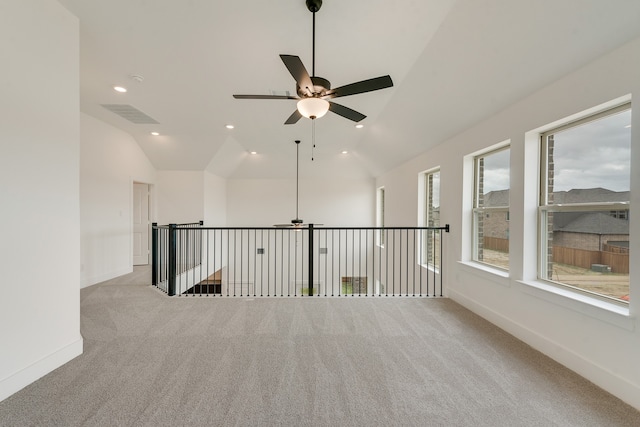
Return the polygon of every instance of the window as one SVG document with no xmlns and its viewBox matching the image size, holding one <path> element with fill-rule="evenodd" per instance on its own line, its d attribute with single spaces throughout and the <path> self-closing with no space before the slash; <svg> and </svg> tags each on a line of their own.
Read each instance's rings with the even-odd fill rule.
<svg viewBox="0 0 640 427">
<path fill-rule="evenodd" d="M 428 227 L 440 227 L 440 169 L 422 173 L 423 187 L 423 202 L 424 208 L 421 220 L 421 226 Z M 439 265 L 440 247 L 440 230 L 431 231 L 425 230 L 422 237 L 421 264 L 434 268 Z"/>
<path fill-rule="evenodd" d="M 629 287 L 629 227 L 631 120 L 630 103 L 541 134 L 541 151 L 542 155 L 539 218 L 540 261 L 538 271 L 538 278 L 569 287 L 580 292 L 585 292 L 621 302 L 628 301 Z"/>
<path fill-rule="evenodd" d="M 380 187 L 377 191 L 377 202 L 376 225 L 378 227 L 384 227 L 384 217 L 385 191 L 384 187 Z M 385 240 L 385 234 L 384 230 L 378 230 L 377 237 L 377 242 L 379 246 L 384 246 Z"/>
<path fill-rule="evenodd" d="M 509 265 L 509 201 L 510 179 L 510 148 L 506 146 L 474 157 L 474 175 L 475 179 L 474 190 L 473 217 L 473 260 L 504 269 L 508 269 Z"/>
</svg>

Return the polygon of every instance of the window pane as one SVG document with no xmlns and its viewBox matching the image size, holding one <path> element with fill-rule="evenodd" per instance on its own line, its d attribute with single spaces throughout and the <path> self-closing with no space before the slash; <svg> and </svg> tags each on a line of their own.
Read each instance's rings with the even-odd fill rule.
<svg viewBox="0 0 640 427">
<path fill-rule="evenodd" d="M 440 172 L 436 171 L 429 173 L 425 173 L 425 216 L 424 225 L 428 227 L 440 227 L 440 205 L 439 201 L 440 197 Z M 439 265 L 440 243 L 440 231 L 427 231 L 426 229 L 423 233 L 422 263 L 432 266 Z"/>
<path fill-rule="evenodd" d="M 628 300 L 629 290 L 629 231 L 628 210 L 614 211 L 544 212 L 544 220 L 550 230 L 546 246 L 547 261 L 544 273 L 545 279 L 621 300 Z"/>
<path fill-rule="evenodd" d="M 629 208 L 625 205 L 607 206 L 613 202 L 628 203 L 630 199 L 630 183 L 631 109 L 612 114 L 547 135 L 546 141 L 546 205 L 552 207 L 541 211 L 542 234 L 540 274 L 541 278 L 620 300 L 628 301 L 629 287 Z M 563 205 L 554 210 L 553 205 Z"/>
<path fill-rule="evenodd" d="M 482 175 L 479 179 L 479 189 L 485 196 L 489 194 L 489 200 L 485 197 L 484 204 L 477 206 L 508 206 L 509 202 L 508 191 L 510 187 L 510 149 L 505 149 L 488 155 L 481 158 L 483 162 Z"/>
<path fill-rule="evenodd" d="M 510 155 L 510 149 L 502 149 L 477 158 L 475 163 L 476 171 L 476 187 L 474 217 L 474 260 L 493 265 L 501 268 L 508 269 L 509 263 L 509 221 Z"/>
<path fill-rule="evenodd" d="M 587 203 L 621 201 L 629 201 L 630 179 L 631 110 L 627 110 L 620 113 L 607 116 L 563 131 L 549 136 L 548 145 L 549 204 L 572 203 Z M 591 190 L 585 193 L 585 189 Z"/>
<path fill-rule="evenodd" d="M 440 223 L 439 219 L 440 197 L 440 171 L 428 174 L 428 184 L 427 188 L 429 193 L 428 199 L 427 220 L 426 225 L 432 227 L 438 227 Z"/>
</svg>

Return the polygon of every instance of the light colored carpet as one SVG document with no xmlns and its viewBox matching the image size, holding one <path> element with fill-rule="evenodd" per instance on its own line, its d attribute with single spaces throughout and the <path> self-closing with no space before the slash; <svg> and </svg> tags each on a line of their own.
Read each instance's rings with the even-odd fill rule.
<svg viewBox="0 0 640 427">
<path fill-rule="evenodd" d="M 0 403 L 0 426 L 351 426 L 640 426 L 639 412 L 448 299 L 346 297 L 342 298 L 219 298 L 193 297 L 168 298 L 149 286 L 145 268 L 136 268 L 135 274 L 81 290 L 82 332 L 86 348 L 83 355 Z"/>
</svg>

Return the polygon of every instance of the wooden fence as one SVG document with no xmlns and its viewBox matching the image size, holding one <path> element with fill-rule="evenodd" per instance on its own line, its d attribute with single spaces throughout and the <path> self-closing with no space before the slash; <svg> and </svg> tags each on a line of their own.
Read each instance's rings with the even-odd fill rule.
<svg viewBox="0 0 640 427">
<path fill-rule="evenodd" d="M 484 236 L 483 248 L 486 249 L 493 250 L 501 252 L 505 252 L 505 253 L 509 251 L 509 239 L 490 237 Z"/>
<path fill-rule="evenodd" d="M 553 262 L 590 269 L 593 264 L 600 264 L 610 266 L 612 273 L 623 274 L 629 274 L 629 249 L 604 244 L 603 251 L 594 251 L 558 246 L 553 246 Z M 509 243 L 508 239 L 489 237 L 484 236 L 484 249 L 493 250 L 501 252 L 509 252 Z"/>
<path fill-rule="evenodd" d="M 591 251 L 580 249 L 557 246 L 553 246 L 553 262 L 575 266 L 587 269 L 591 269 L 592 264 L 600 264 L 610 266 L 612 273 L 625 274 L 629 273 L 629 253 L 618 253 L 602 251 Z"/>
</svg>

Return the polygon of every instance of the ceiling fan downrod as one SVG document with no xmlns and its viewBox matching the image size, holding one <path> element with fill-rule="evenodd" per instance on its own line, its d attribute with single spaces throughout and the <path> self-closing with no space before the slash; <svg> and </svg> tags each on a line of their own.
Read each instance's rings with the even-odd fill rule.
<svg viewBox="0 0 640 427">
<path fill-rule="evenodd" d="M 312 73 L 311 77 L 315 77 L 315 13 L 320 10 L 320 8 L 322 5 L 322 0 L 306 0 L 306 4 L 308 9 L 312 12 Z"/>
<path fill-rule="evenodd" d="M 296 146 L 296 218 L 291 221 L 294 226 L 302 224 L 303 220 L 299 218 L 298 206 L 299 204 L 299 148 L 300 140 L 295 140 Z"/>
</svg>

